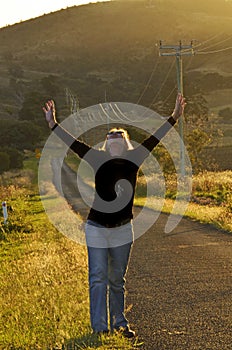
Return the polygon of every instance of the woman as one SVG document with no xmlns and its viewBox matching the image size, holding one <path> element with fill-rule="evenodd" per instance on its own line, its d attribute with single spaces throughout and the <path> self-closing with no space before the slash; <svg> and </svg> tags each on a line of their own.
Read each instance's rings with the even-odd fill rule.
<svg viewBox="0 0 232 350">
<path fill-rule="evenodd" d="M 91 326 L 94 332 L 100 334 L 109 332 L 108 321 L 108 307 L 110 318 L 110 330 L 119 332 L 129 338 L 135 337 L 135 332 L 130 329 L 128 321 L 125 316 L 125 277 L 128 265 L 133 239 L 132 211 L 137 175 L 139 168 L 145 159 L 162 138 L 172 127 L 183 113 L 186 101 L 182 95 L 178 94 L 174 110 L 170 118 L 152 135 L 142 142 L 139 146 L 134 149 L 130 142 L 127 132 L 123 129 L 113 129 L 107 134 L 103 148 L 99 150 L 94 149 L 80 140 L 76 139 L 57 123 L 54 102 L 49 100 L 43 109 L 50 128 L 81 158 L 88 162 L 95 172 L 95 194 L 93 203 L 89 212 L 85 229 L 88 252 L 89 272 L 90 307 Z"/>
</svg>

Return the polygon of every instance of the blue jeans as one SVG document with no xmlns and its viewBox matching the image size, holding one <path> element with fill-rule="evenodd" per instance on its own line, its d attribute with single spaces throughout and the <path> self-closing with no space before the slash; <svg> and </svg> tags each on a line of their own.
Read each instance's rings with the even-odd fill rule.
<svg viewBox="0 0 232 350">
<path fill-rule="evenodd" d="M 133 239 L 131 241 L 125 244 L 111 247 L 100 247 L 88 246 L 89 279 L 90 303 L 90 311 L 91 325 L 94 332 L 108 331 L 108 311 L 109 309 L 110 321 L 110 329 L 112 330 L 127 326 L 128 322 L 125 316 L 125 277 L 129 260 Z M 86 239 L 88 243 L 88 233 L 93 234 L 93 230 L 98 235 L 102 235 L 102 226 L 89 221 L 87 221 L 86 228 Z M 131 223 L 130 223 L 118 228 L 111 229 L 103 228 L 110 234 L 117 234 L 118 229 L 122 232 L 123 228 L 127 234 L 130 230 L 131 237 L 133 237 L 133 228 Z"/>
</svg>

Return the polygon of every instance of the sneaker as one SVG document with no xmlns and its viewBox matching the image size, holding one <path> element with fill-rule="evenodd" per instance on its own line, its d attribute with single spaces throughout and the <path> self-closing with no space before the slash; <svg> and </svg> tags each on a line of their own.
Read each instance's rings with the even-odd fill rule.
<svg viewBox="0 0 232 350">
<path fill-rule="evenodd" d="M 128 327 L 130 326 L 125 326 L 127 327 L 119 327 L 121 328 L 117 329 L 118 333 L 122 334 L 125 338 L 131 338 L 135 337 L 135 332 Z"/>
</svg>

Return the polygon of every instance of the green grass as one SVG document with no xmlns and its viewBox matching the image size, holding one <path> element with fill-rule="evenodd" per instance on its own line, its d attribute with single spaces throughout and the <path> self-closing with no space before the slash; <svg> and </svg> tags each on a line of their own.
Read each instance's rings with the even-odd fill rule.
<svg viewBox="0 0 232 350">
<path fill-rule="evenodd" d="M 225 230 L 232 233 L 232 171 L 215 172 L 204 172 L 197 175 L 193 176 L 193 182 L 191 198 L 188 204 L 188 206 L 184 215 L 192 219 L 197 220 L 203 223 L 210 223 L 221 229 Z M 172 212 L 176 194 L 176 182 L 170 177 L 166 182 L 166 186 L 167 188 L 165 202 L 162 211 L 168 213 Z M 138 186 L 139 187 L 138 192 L 141 195 L 135 199 L 135 204 L 140 206 L 144 205 L 146 197 L 145 196 L 146 190 L 142 181 Z M 159 208 L 159 198 L 152 197 L 147 200 L 147 206 L 153 209 Z M 157 183 L 158 182 L 154 176 L 153 181 Z"/>
<path fill-rule="evenodd" d="M 14 210 L 9 213 L 9 221 L 7 226 L 1 222 L 0 229 L 0 262 L 1 266 L 0 273 L 0 349 L 31 349 L 100 349 L 133 349 L 138 348 L 137 340 L 131 342 L 117 335 L 107 336 L 99 338 L 91 333 L 89 318 L 88 282 L 87 269 L 87 256 L 86 247 L 70 240 L 57 231 L 49 221 L 44 211 L 35 185 L 29 186 L 31 173 L 27 173 L 28 177 L 23 180 L 18 178 L 19 184 L 0 187 L 0 194 Z"/>
</svg>

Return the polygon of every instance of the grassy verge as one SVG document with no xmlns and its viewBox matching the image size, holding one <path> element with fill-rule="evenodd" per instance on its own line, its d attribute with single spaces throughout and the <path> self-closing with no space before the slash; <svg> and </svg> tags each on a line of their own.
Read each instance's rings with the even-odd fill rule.
<svg viewBox="0 0 232 350">
<path fill-rule="evenodd" d="M 14 185 L 0 186 L 0 197 L 5 200 L 12 208 L 9 217 L 8 225 L 0 224 L 0 262 L 1 266 L 0 273 L 0 349 L 31 349 L 57 349 L 132 349 L 137 348 L 138 343 L 129 341 L 119 336 L 113 335 L 99 338 L 91 333 L 89 318 L 89 309 L 86 247 L 78 244 L 70 240 L 57 231 L 49 221 L 44 211 L 35 185 L 28 187 L 28 183 L 31 183 L 31 173 L 27 171 L 27 176 L 24 175 L 24 180 L 18 177 L 18 184 L 14 173 Z"/>
<path fill-rule="evenodd" d="M 232 233 L 232 171 L 224 171 L 222 172 L 204 172 L 193 177 L 192 194 L 186 210 L 184 214 L 185 216 L 203 223 L 210 223 L 221 229 L 225 230 Z M 176 190 L 176 182 L 171 178 L 169 178 L 166 183 L 167 193 L 162 211 L 170 214 L 173 209 L 173 206 L 175 202 Z M 146 197 L 143 195 L 146 190 L 142 180 L 139 185 L 140 186 L 139 190 L 140 196 L 136 198 L 135 203 L 137 205 L 144 205 Z M 156 209 L 160 207 L 159 198 L 155 197 L 150 197 L 145 204 L 152 209 Z M 154 178 L 150 180 L 158 183 L 158 179 Z"/>
</svg>

